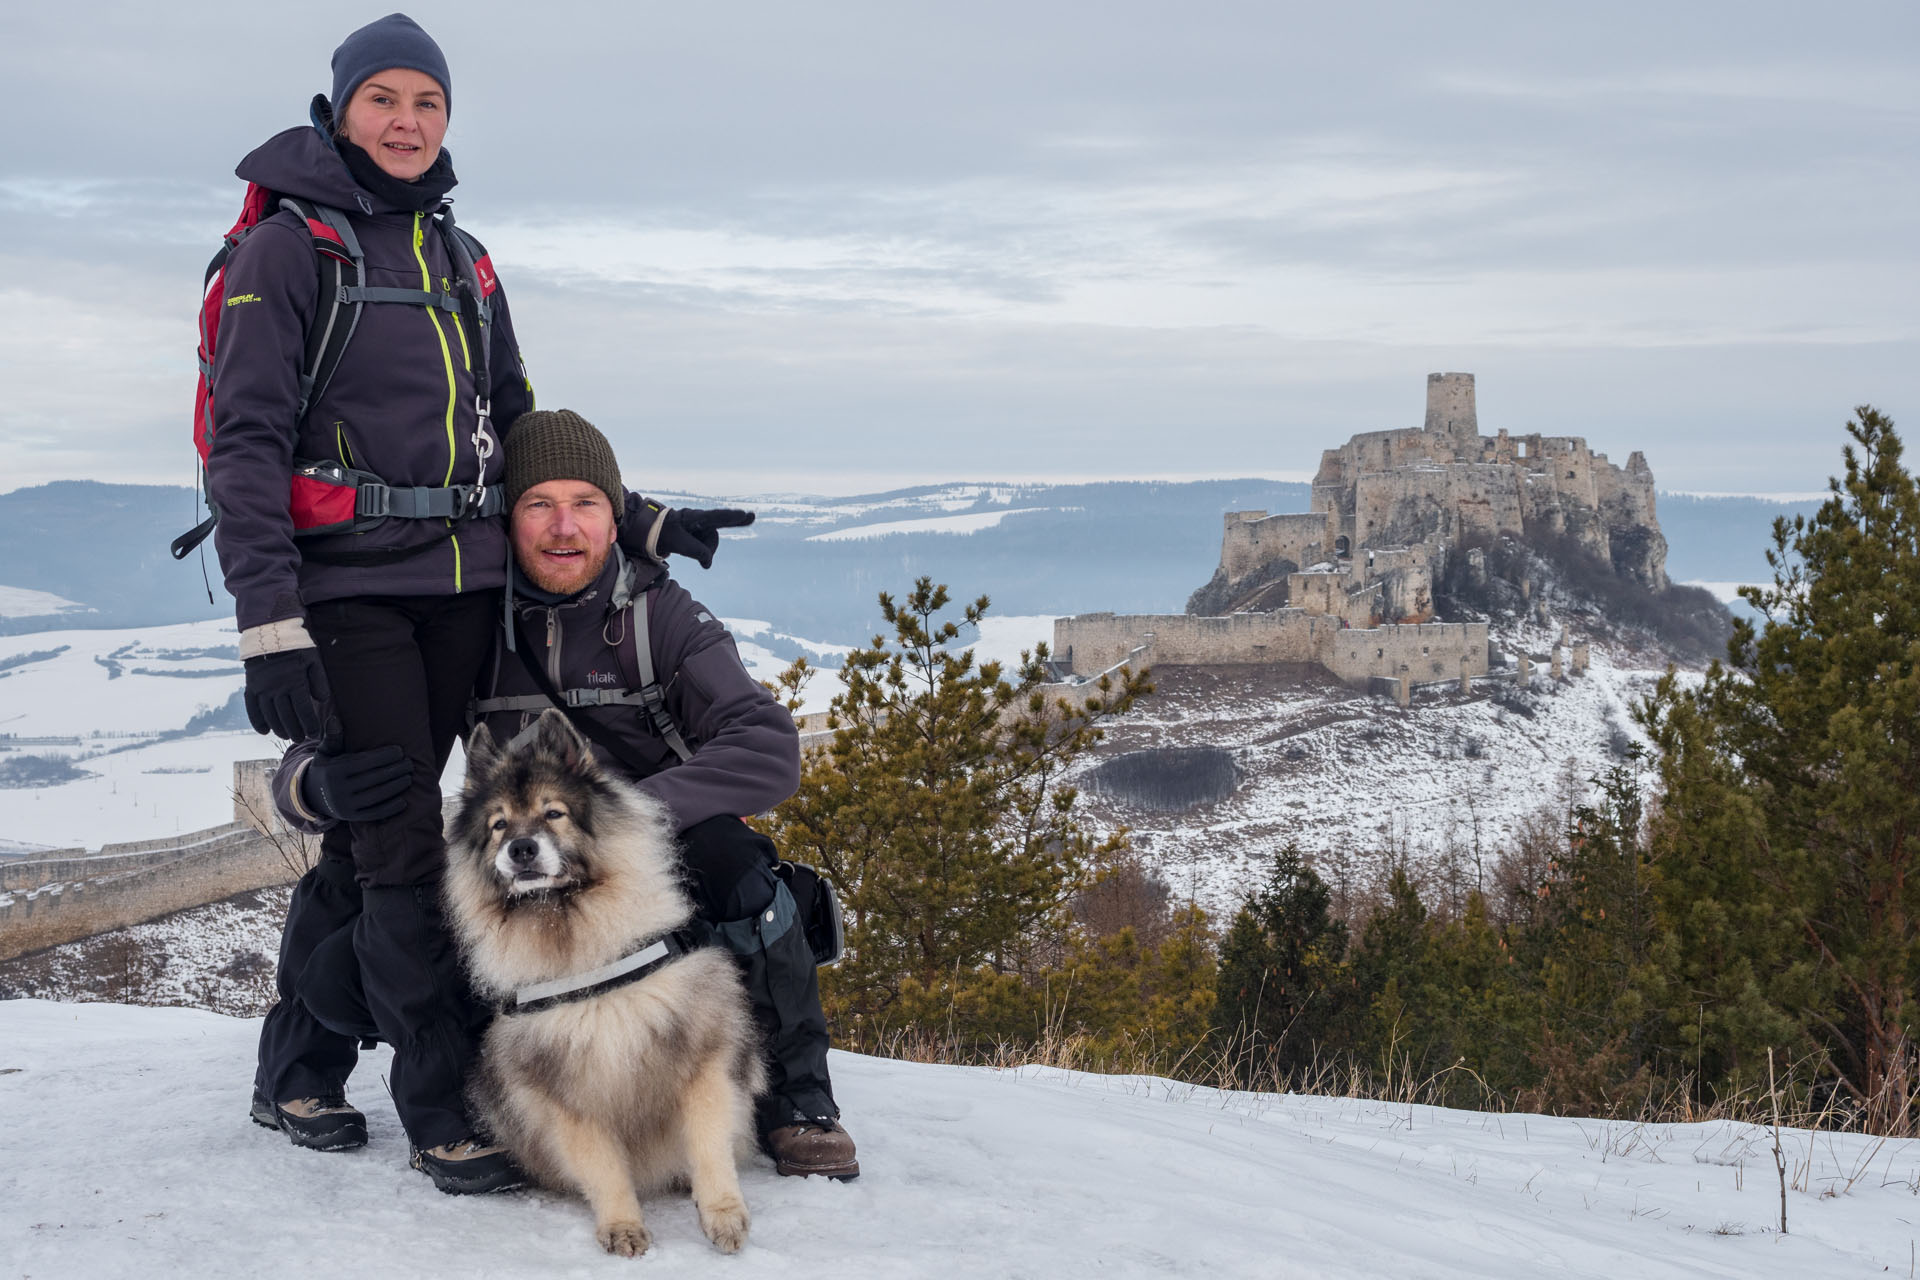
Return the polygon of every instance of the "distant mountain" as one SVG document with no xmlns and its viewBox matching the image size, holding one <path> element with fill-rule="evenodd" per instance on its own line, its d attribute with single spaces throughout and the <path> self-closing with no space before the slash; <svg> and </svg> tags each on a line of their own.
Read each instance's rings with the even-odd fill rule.
<svg viewBox="0 0 1920 1280">
<path fill-rule="evenodd" d="M 172 539 L 196 523 L 194 490 L 183 487 L 62 481 L 0 494 L 0 585 L 57 596 L 91 610 L 30 613 L 11 607 L 0 620 L 0 635 L 78 626 L 110 628 L 167 624 L 232 615 L 232 602 L 221 587 L 218 567 L 208 547 L 208 570 L 213 589 L 210 604 L 197 559 L 174 562 L 167 546 Z"/>
<path fill-rule="evenodd" d="M 826 642 L 860 643 L 880 628 L 877 592 L 902 592 L 924 573 L 968 599 L 985 592 L 1000 615 L 1177 611 L 1217 565 L 1224 511 L 1304 512 L 1311 493 L 1307 484 L 1244 479 L 1179 483 L 1121 482 L 1062 485 L 955 483 L 848 497 L 657 495 L 682 506 L 745 505 L 760 513 L 752 530 L 729 535 L 711 571 L 675 561 L 675 571 L 712 610 L 727 617 L 765 619 L 780 629 Z M 28 602 L 43 592 L 91 610 L 0 617 L 0 634 L 83 626 L 151 626 L 231 615 L 210 544 L 205 554 L 213 601 L 203 583 L 200 556 L 173 562 L 166 544 L 195 521 L 193 491 L 183 487 L 103 484 L 71 480 L 0 494 L 0 583 Z M 1661 494 L 1657 503 L 1675 581 L 1762 581 L 1771 521 L 1815 506 L 1760 498 L 1703 498 Z"/>
<path fill-rule="evenodd" d="M 1790 501 L 1754 496 L 1707 497 L 1662 493 L 1657 496 L 1657 515 L 1670 550 L 1666 569 L 1673 581 L 1760 583 L 1772 580 L 1764 554 L 1772 546 L 1771 531 L 1775 518 L 1792 519 L 1796 514 L 1812 515 L 1820 504 L 1816 501 Z"/>
</svg>

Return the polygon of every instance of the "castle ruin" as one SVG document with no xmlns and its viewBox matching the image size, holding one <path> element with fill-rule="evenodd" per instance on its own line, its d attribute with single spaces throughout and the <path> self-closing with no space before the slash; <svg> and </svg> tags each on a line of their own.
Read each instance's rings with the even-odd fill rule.
<svg viewBox="0 0 1920 1280">
<path fill-rule="evenodd" d="M 1633 452 L 1623 470 L 1572 436 L 1479 434 L 1472 373 L 1430 374 L 1424 426 L 1359 434 L 1323 454 L 1307 513 L 1271 515 L 1264 511 L 1226 512 L 1220 563 L 1211 581 L 1193 594 L 1183 615 L 1082 615 L 1056 621 L 1054 649 L 1076 675 L 1090 674 L 1136 646 L 1148 644 L 1154 664 L 1314 662 L 1346 682 L 1364 687 L 1375 679 L 1397 679 L 1402 698 L 1412 684 L 1458 679 L 1464 684 L 1488 670 L 1487 624 L 1435 621 L 1434 593 L 1453 556 L 1473 556 L 1498 537 L 1570 544 L 1653 591 L 1666 589 L 1666 543 L 1656 519 L 1653 476 L 1642 452 Z"/>
</svg>

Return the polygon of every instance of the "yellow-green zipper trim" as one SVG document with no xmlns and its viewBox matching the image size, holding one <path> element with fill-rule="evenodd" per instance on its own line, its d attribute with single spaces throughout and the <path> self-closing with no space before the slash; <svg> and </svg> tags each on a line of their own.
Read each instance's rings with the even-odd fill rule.
<svg viewBox="0 0 1920 1280">
<path fill-rule="evenodd" d="M 426 312 L 436 331 L 446 370 L 449 393 L 445 418 L 445 429 L 448 448 L 448 465 L 443 485 L 451 486 L 456 454 L 454 420 L 458 394 L 455 368 L 452 363 L 450 346 L 433 307 L 427 307 Z M 422 254 L 424 238 L 420 212 L 415 212 L 412 247 L 421 270 L 423 291 L 432 292 L 432 277 Z M 462 564 L 457 535 L 450 535 L 454 556 L 454 591 L 457 595 L 462 589 Z M 463 357 L 466 353 L 465 339 L 462 333 Z"/>
</svg>

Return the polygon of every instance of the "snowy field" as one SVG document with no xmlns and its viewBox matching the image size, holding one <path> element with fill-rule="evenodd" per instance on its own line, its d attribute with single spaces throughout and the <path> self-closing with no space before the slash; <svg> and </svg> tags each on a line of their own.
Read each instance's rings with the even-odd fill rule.
<svg viewBox="0 0 1920 1280">
<path fill-rule="evenodd" d="M 583 1203 L 541 1191 L 470 1199 L 445 1198 L 405 1165 L 406 1142 L 380 1090 L 385 1051 L 366 1055 L 349 1092 L 370 1118 L 371 1145 L 359 1153 L 305 1153 L 246 1120 L 257 1022 L 193 1010 L 0 1001 L 0 1269 L 19 1277 L 519 1276 L 972 1277 L 1188 1276 L 1218 1278 L 1698 1280 L 1702 1278 L 1909 1275 L 1920 1217 L 1920 1143 L 1785 1131 L 1788 1234 L 1778 1232 L 1782 1198 L 1767 1131 L 1731 1124 L 1653 1125 L 1475 1113 L 1343 1099 L 1227 1093 L 1152 1079 L 908 1064 L 836 1053 L 831 1063 L 849 1128 L 860 1144 L 863 1176 L 851 1184 L 780 1178 L 757 1156 L 743 1170 L 754 1230 L 741 1255 L 720 1257 L 701 1236 L 689 1201 L 670 1195 L 645 1206 L 655 1246 L 637 1262 L 600 1254 Z"/>
<path fill-rule="evenodd" d="M 157 838 L 232 822 L 232 774 L 235 761 L 278 757 L 281 744 L 242 727 L 177 736 L 195 715 L 224 706 L 244 685 L 233 622 L 215 621 L 127 630 L 79 629 L 0 637 L 0 735 L 0 763 L 18 754 L 66 758 L 85 775 L 56 785 L 0 787 L 0 856 Z M 724 618 L 753 677 L 771 682 L 801 653 L 822 669 L 807 687 L 804 711 L 824 711 L 840 686 L 834 670 L 848 649 L 788 634 L 766 621 Z M 980 634 L 963 640 L 982 656 L 1016 664 L 1019 651 L 1051 637 L 1053 618 L 988 616 Z M 457 745 L 442 786 L 457 791 L 465 767 Z"/>
<path fill-rule="evenodd" d="M 71 612 L 89 612 L 87 606 L 48 592 L 0 585 L 0 618 L 17 617 L 33 617 Z"/>
<path fill-rule="evenodd" d="M 59 784 L 0 788 L 0 840 L 10 850 L 81 847 L 168 836 L 233 821 L 232 762 L 277 754 L 272 743 L 248 731 L 220 730 L 179 737 L 194 717 L 223 707 L 243 686 L 234 623 L 214 621 L 137 629 L 79 629 L 0 637 L 0 735 L 0 763 L 25 755 L 59 757 L 85 775 Z"/>
<path fill-rule="evenodd" d="M 994 527 L 1006 518 L 1047 508 L 1019 508 L 971 514 L 920 518 L 861 525 L 810 535 L 806 540 L 812 542 L 853 541 L 879 538 L 898 534 L 933 533 L 963 535 Z"/>
</svg>

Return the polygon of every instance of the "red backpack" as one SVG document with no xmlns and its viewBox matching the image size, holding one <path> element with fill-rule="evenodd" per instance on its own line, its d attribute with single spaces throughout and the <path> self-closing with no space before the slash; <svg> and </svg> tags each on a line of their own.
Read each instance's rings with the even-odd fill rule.
<svg viewBox="0 0 1920 1280">
<path fill-rule="evenodd" d="M 444 212 L 435 217 L 461 280 L 453 297 L 431 291 L 364 287 L 365 257 L 345 211 L 273 192 L 250 182 L 240 214 L 206 269 L 199 317 L 198 372 L 193 428 L 201 492 L 207 495 L 208 518 L 171 542 L 173 558 L 182 559 L 209 536 L 219 517 L 206 486 L 206 467 L 215 434 L 213 370 L 221 319 L 229 303 L 225 296 L 225 267 L 233 250 L 262 222 L 284 209 L 302 219 L 311 236 L 319 279 L 318 304 L 308 323 L 295 419 L 297 425 L 328 386 L 367 301 L 433 306 L 464 312 L 478 337 L 481 423 L 487 419 L 490 298 L 497 285 L 487 252 Z M 479 484 L 437 488 L 388 486 L 379 476 L 334 462 L 295 459 L 288 502 L 296 537 L 365 530 L 392 518 L 460 519 L 503 511 L 504 494 Z"/>
</svg>

